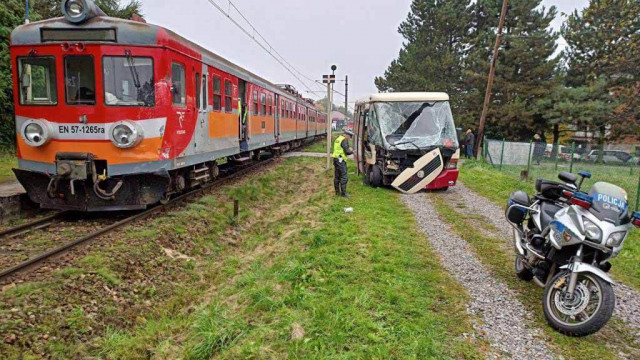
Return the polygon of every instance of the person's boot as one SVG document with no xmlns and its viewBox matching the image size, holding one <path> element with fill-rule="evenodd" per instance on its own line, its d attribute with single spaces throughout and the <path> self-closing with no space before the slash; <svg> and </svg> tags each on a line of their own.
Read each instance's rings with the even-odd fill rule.
<svg viewBox="0 0 640 360">
<path fill-rule="evenodd" d="M 341 190 L 340 195 L 343 197 L 349 198 L 351 196 L 347 193 L 346 188 L 346 184 L 341 184 Z"/>
</svg>

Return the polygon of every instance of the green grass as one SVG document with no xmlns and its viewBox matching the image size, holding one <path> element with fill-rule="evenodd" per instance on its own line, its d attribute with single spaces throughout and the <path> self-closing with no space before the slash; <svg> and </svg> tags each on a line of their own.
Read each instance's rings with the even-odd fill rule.
<svg viewBox="0 0 640 360">
<path fill-rule="evenodd" d="M 0 183 L 10 180 L 15 178 L 12 168 L 16 168 L 18 164 L 16 156 L 14 154 L 4 153 L 0 153 Z"/>
<path fill-rule="evenodd" d="M 534 316 L 534 321 L 543 331 L 550 344 L 556 352 L 565 358 L 582 359 L 614 359 L 618 357 L 621 350 L 634 359 L 640 354 L 640 349 L 634 343 L 634 335 L 618 320 L 613 320 L 598 333 L 584 338 L 572 338 L 556 332 L 547 325 L 542 311 L 541 302 L 543 289 L 530 282 L 521 281 L 516 277 L 513 269 L 514 257 L 513 250 L 506 246 L 503 238 L 486 236 L 463 216 L 462 216 L 445 200 L 436 196 L 430 196 L 438 212 L 462 238 L 470 244 L 481 261 L 489 266 L 491 273 L 506 283 L 510 289 L 514 290 L 524 305 Z"/>
<path fill-rule="evenodd" d="M 466 160 L 462 165 L 460 172 L 460 180 L 468 187 L 497 204 L 503 206 L 507 203 L 510 193 L 516 190 L 522 190 L 530 194 L 535 193 L 534 180 L 524 181 L 520 181 L 519 177 L 509 172 L 500 172 L 489 165 L 478 162 Z M 634 228 L 625 243 L 625 246 L 617 258 L 612 260 L 613 267 L 612 271 L 615 277 L 636 289 L 640 290 L 640 230 Z M 557 174 L 552 176 L 546 177 L 549 179 L 556 179 Z M 608 181 L 612 181 L 612 179 L 607 178 L 600 180 Z M 594 172 L 594 179 L 597 175 Z"/>
<path fill-rule="evenodd" d="M 327 146 L 326 137 L 316 141 L 302 150 L 304 152 L 326 153 L 327 149 Z M 338 137 L 339 133 L 333 131 L 332 136 L 332 140 L 334 140 Z"/>
<path fill-rule="evenodd" d="M 112 329 L 106 336 L 101 356 L 116 358 L 126 354 L 131 357 L 153 355 L 157 357 L 198 359 L 281 358 L 482 358 L 487 345 L 477 340 L 472 342 L 461 335 L 473 331 L 466 309 L 467 294 L 441 269 L 425 238 L 417 230 L 412 214 L 399 200 L 396 192 L 364 187 L 354 177 L 350 184 L 351 200 L 331 197 L 331 173 L 321 171 L 322 181 L 312 180 L 317 192 L 286 211 L 276 209 L 278 220 L 264 214 L 266 223 L 258 222 L 239 240 L 236 252 L 215 259 L 217 270 L 207 279 L 212 289 L 202 295 L 207 299 L 194 313 L 180 311 L 146 319 L 144 325 L 127 332 Z M 267 199 L 280 197 L 296 188 L 282 189 L 268 185 L 264 195 Z M 228 193 L 242 197 L 250 204 L 254 195 L 253 188 L 239 187 Z M 298 160 L 322 169 L 323 161 L 316 159 Z M 248 210 L 240 215 L 240 224 L 251 217 Z M 344 213 L 343 208 L 349 206 L 356 208 L 353 214 Z M 288 204 L 294 199 L 300 200 L 299 195 L 291 194 L 291 200 L 283 199 Z M 372 204 L 372 196 L 379 200 Z"/>
</svg>

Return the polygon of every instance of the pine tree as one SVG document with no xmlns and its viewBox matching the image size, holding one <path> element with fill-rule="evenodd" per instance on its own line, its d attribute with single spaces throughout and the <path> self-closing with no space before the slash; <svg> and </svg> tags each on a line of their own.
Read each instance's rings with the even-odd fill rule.
<svg viewBox="0 0 640 360">
<path fill-rule="evenodd" d="M 487 121 L 486 135 L 523 140 L 529 140 L 535 132 L 542 134 L 550 125 L 539 105 L 539 101 L 547 96 L 548 92 L 556 85 L 556 71 L 560 58 L 554 56 L 558 34 L 548 28 L 556 15 L 556 8 L 552 6 L 548 9 L 540 6 L 542 0 L 512 0 L 506 17 L 496 71 Z M 477 0 L 473 10 L 474 20 L 470 54 L 465 60 L 465 107 L 458 119 L 474 124 L 478 122 L 482 107 L 493 48 L 503 0 Z"/>
<path fill-rule="evenodd" d="M 408 17 L 400 26 L 398 31 L 406 40 L 398 58 L 390 64 L 383 77 L 378 77 L 374 80 L 379 91 L 443 91 L 454 95 L 452 102 L 454 109 L 459 102 L 455 95 L 459 94 L 462 77 L 462 70 L 461 63 L 466 50 L 466 36 L 469 31 L 471 21 L 470 0 L 413 0 Z"/>
<path fill-rule="evenodd" d="M 640 0 L 591 0 L 589 6 L 580 12 L 576 11 L 570 15 L 562 29 L 562 34 L 568 43 L 566 58 L 569 67 L 566 85 L 591 89 L 600 89 L 600 99 L 609 103 L 608 111 L 604 113 L 594 108 L 594 114 L 587 114 L 592 128 L 597 129 L 600 135 L 599 141 L 602 146 L 606 132 L 613 138 L 623 135 L 634 135 L 640 139 L 638 123 L 640 119 L 640 67 L 638 63 L 640 56 Z"/>
</svg>

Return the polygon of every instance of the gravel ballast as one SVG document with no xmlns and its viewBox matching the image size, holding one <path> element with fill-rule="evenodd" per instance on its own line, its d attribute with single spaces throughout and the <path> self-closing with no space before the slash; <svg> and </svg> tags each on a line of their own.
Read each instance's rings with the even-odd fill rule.
<svg viewBox="0 0 640 360">
<path fill-rule="evenodd" d="M 470 212 L 476 214 L 480 214 L 486 218 L 491 224 L 497 228 L 499 232 L 496 236 L 503 237 L 509 247 L 513 247 L 513 229 L 506 221 L 504 215 L 504 208 L 497 205 L 486 198 L 476 193 L 459 182 L 447 195 L 452 197 L 465 204 Z M 614 316 L 625 322 L 635 333 L 636 342 L 640 342 L 640 294 L 630 287 L 619 282 L 617 282 L 614 287 L 616 298 L 616 304 Z"/>
<path fill-rule="evenodd" d="M 551 359 L 555 357 L 542 339 L 540 330 L 532 326 L 531 317 L 515 294 L 502 282 L 494 278 L 488 270 L 474 254 L 468 243 L 456 234 L 448 223 L 440 219 L 434 206 L 425 194 L 416 195 L 403 195 L 402 200 L 412 211 L 417 221 L 420 231 L 425 234 L 439 256 L 441 264 L 459 282 L 464 286 L 472 299 L 468 305 L 468 312 L 482 319 L 482 323 L 473 325 L 477 332 L 485 335 L 492 347 L 502 353 L 492 355 L 499 358 L 508 357 L 523 359 Z"/>
</svg>

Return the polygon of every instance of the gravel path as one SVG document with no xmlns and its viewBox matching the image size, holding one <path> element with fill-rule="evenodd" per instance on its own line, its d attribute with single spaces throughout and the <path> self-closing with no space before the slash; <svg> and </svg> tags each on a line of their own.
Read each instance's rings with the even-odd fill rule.
<svg viewBox="0 0 640 360">
<path fill-rule="evenodd" d="M 421 231 L 427 235 L 428 239 L 439 255 L 442 266 L 449 272 L 466 288 L 472 300 L 468 305 L 468 311 L 482 319 L 483 324 L 473 324 L 479 334 L 485 334 L 491 345 L 501 353 L 492 355 L 492 358 L 499 358 L 510 357 L 521 359 L 553 359 L 554 356 L 541 338 L 540 330 L 533 327 L 530 320 L 532 316 L 526 310 L 515 294 L 503 283 L 493 277 L 480 260 L 475 257 L 469 244 L 455 233 L 449 224 L 438 217 L 436 210 L 425 194 L 403 195 L 402 200 L 413 212 L 418 223 Z"/>
<path fill-rule="evenodd" d="M 482 215 L 493 225 L 500 231 L 495 236 L 503 236 L 507 245 L 511 248 L 513 240 L 513 232 L 511 227 L 506 221 L 504 217 L 504 209 L 458 182 L 457 186 L 450 189 L 446 196 L 454 198 L 465 204 L 471 213 Z M 624 321 L 635 333 L 636 342 L 640 342 L 640 294 L 630 287 L 619 282 L 614 287 L 616 298 L 616 306 L 614 315 Z"/>
</svg>

